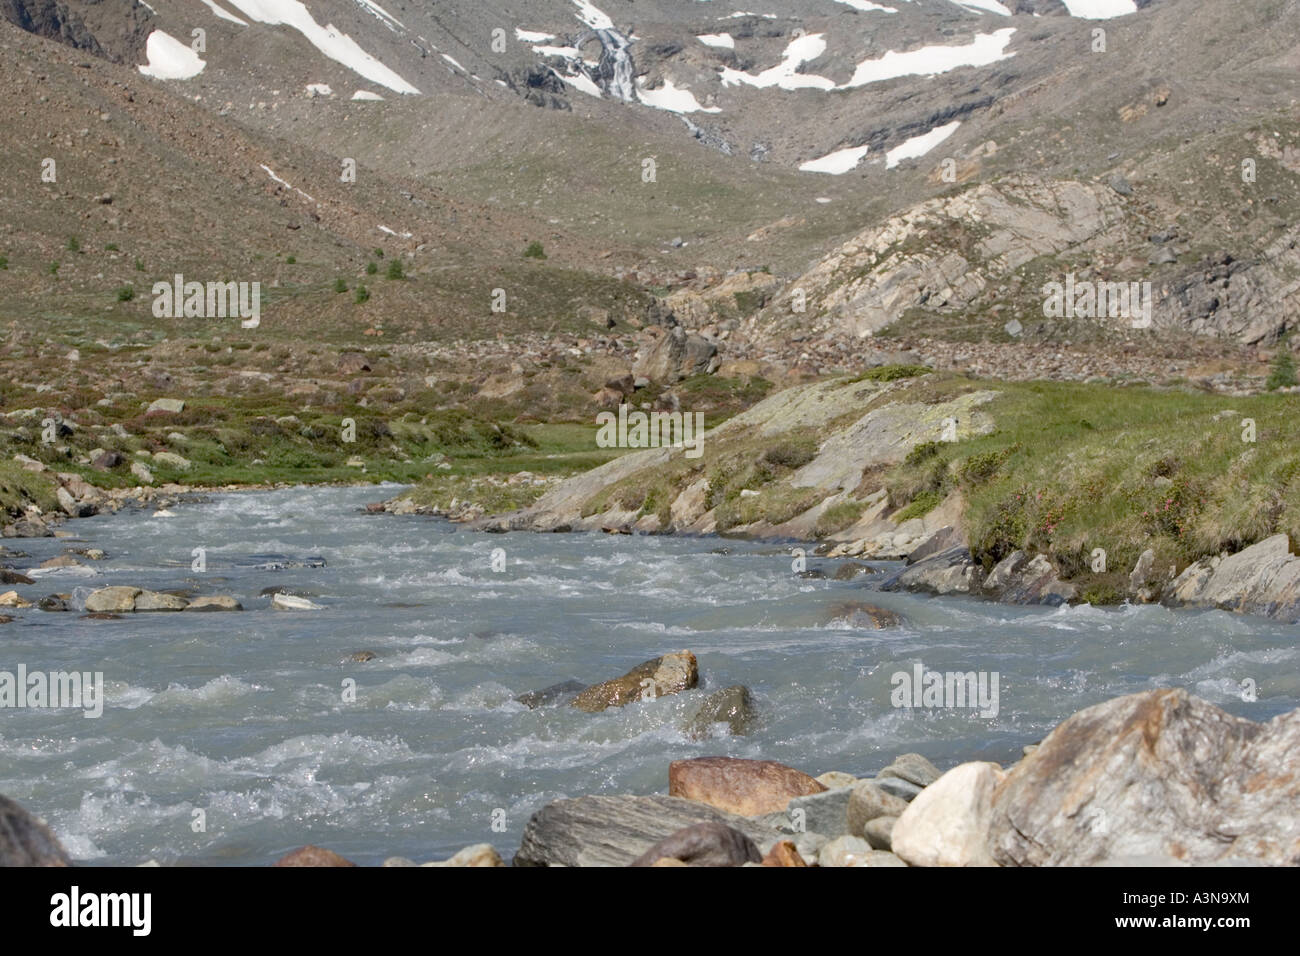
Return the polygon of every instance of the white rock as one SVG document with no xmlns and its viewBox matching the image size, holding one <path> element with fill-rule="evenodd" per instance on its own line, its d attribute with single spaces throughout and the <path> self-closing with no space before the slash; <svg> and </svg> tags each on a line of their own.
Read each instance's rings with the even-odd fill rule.
<svg viewBox="0 0 1300 956">
<path fill-rule="evenodd" d="M 912 866 L 995 866 L 988 847 L 988 835 L 991 818 L 993 790 L 1006 775 L 995 763 L 971 762 L 954 767 L 914 798 L 895 824 L 891 836 L 892 852 Z"/>
</svg>

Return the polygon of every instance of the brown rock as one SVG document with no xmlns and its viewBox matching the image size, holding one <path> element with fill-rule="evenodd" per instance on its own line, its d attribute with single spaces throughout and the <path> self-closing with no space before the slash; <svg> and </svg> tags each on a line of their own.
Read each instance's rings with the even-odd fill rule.
<svg viewBox="0 0 1300 956">
<path fill-rule="evenodd" d="M 645 662 L 620 677 L 594 685 L 577 695 L 571 705 L 588 712 L 598 712 L 612 706 L 623 706 L 635 700 L 648 699 L 675 693 L 695 687 L 698 682 L 698 666 L 694 654 L 689 650 L 665 655 Z"/>
<path fill-rule="evenodd" d="M 330 850 L 311 845 L 307 845 L 289 853 L 273 864 L 274 867 L 353 867 L 357 865 Z"/>
<path fill-rule="evenodd" d="M 784 840 L 775 843 L 761 862 L 762 867 L 807 867 L 808 865 L 799 854 L 793 842 Z"/>
<path fill-rule="evenodd" d="M 784 811 L 789 800 L 795 797 L 824 792 L 827 788 L 807 774 L 776 762 L 726 757 L 704 757 L 671 762 L 669 770 L 669 795 L 698 801 L 739 815 L 753 816 Z"/>
</svg>

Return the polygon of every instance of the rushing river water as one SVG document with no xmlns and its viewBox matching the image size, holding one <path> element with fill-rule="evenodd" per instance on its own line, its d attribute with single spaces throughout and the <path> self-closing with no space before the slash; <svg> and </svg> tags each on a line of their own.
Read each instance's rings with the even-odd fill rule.
<svg viewBox="0 0 1300 956">
<path fill-rule="evenodd" d="M 710 539 L 548 534 L 483 535 L 429 518 L 363 514 L 363 503 L 392 495 L 394 488 L 305 488 L 218 496 L 177 505 L 171 518 L 136 511 L 70 523 L 79 545 L 105 549 L 107 560 L 47 574 L 22 594 L 72 593 L 77 613 L 19 610 L 0 630 L 0 671 L 103 671 L 108 701 L 98 720 L 72 710 L 0 710 L 0 791 L 47 818 L 74 857 L 93 863 L 262 864 L 305 842 L 323 845 L 366 865 L 396 854 L 425 862 L 481 841 L 513 854 L 529 815 L 553 799 L 586 793 L 663 793 L 671 759 L 719 753 L 779 760 L 815 774 L 830 770 L 871 773 L 900 752 L 921 751 L 943 769 L 969 758 L 1010 762 L 1069 714 L 1112 696 L 1163 686 L 1182 686 L 1234 713 L 1262 720 L 1300 705 L 1300 657 L 1293 627 L 1222 613 L 1162 609 L 1026 608 L 871 591 L 879 575 L 843 582 L 798 577 L 787 552 L 767 545 Z M 661 653 L 682 649 L 698 655 L 702 689 L 594 715 L 561 705 L 528 710 L 512 697 L 569 678 L 595 683 Z M 998 713 L 892 707 L 893 675 L 919 664 L 930 670 L 997 673 Z M 153 613 L 112 620 L 83 620 L 79 608 L 89 590 L 113 584 L 231 594 L 245 605 L 243 613 Z M 762 717 L 750 736 L 689 741 L 680 729 L 708 690 L 741 682 L 753 689 Z M 904 627 L 856 630 L 835 609 L 847 601 L 867 601 L 902 615 Z M 273 612 L 263 588 L 287 586 L 325 606 L 320 611 Z M 22 568 L 64 551 L 68 540 L 9 541 L 30 553 Z M 206 548 L 206 571 L 191 570 L 195 547 Z M 342 663 L 359 649 L 377 654 L 368 663 Z M 326 566 L 273 568 L 317 556 Z M 505 571 L 492 570 L 494 548 L 505 549 Z M 1247 679 L 1257 685 L 1256 701 L 1240 689 Z M 356 681 L 355 702 L 344 699 L 348 679 Z"/>
</svg>

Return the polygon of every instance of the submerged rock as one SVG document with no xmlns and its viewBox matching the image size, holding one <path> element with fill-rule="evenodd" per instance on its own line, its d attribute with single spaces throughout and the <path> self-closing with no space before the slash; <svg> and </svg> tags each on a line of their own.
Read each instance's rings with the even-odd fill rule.
<svg viewBox="0 0 1300 956">
<path fill-rule="evenodd" d="M 514 859 L 514 866 L 628 866 L 662 840 L 693 824 L 704 822 L 720 823 L 739 832 L 756 844 L 760 850 L 782 838 L 780 833 L 744 817 L 728 813 L 698 802 L 663 795 L 643 796 L 586 796 L 552 802 L 533 815 L 526 826 L 520 847 Z"/>
<path fill-rule="evenodd" d="M 735 685 L 714 692 L 705 699 L 686 725 L 685 734 L 692 739 L 702 739 L 709 736 L 714 725 L 725 722 L 731 735 L 738 736 L 748 733 L 757 716 L 755 705 L 750 690 L 743 685 Z"/>
<path fill-rule="evenodd" d="M 561 700 L 571 698 L 580 692 L 586 689 L 587 685 L 575 679 L 569 679 L 538 690 L 524 693 L 517 696 L 513 699 L 531 709 L 555 703 Z"/>
<path fill-rule="evenodd" d="M 47 824 L 7 797 L 0 795 L 0 867 L 64 867 L 73 865 L 71 859 Z"/>
<path fill-rule="evenodd" d="M 695 687 L 698 682 L 698 666 L 694 654 L 683 650 L 644 662 L 622 676 L 589 687 L 576 696 L 570 705 L 588 712 L 600 712 L 612 706 L 621 707 L 633 701 L 656 698 Z"/>
<path fill-rule="evenodd" d="M 270 606 L 273 610 L 284 611 L 301 611 L 322 609 L 322 605 L 317 604 L 307 599 L 284 593 L 276 593 L 272 598 Z"/>
<path fill-rule="evenodd" d="M 717 821 L 707 821 L 691 825 L 675 832 L 659 841 L 629 865 L 633 867 L 648 867 L 665 858 L 675 859 L 693 866 L 740 866 L 747 862 L 759 862 L 763 859 L 753 840 L 737 829 Z"/>
<path fill-rule="evenodd" d="M 727 757 L 703 757 L 671 762 L 669 769 L 669 795 L 698 801 L 732 813 L 753 816 L 784 811 L 792 798 L 823 792 L 827 789 L 809 775 L 774 761 L 753 760 Z"/>
<path fill-rule="evenodd" d="M 832 622 L 845 621 L 850 628 L 873 630 L 900 627 L 904 620 L 894 612 L 874 605 L 861 602 L 842 602 L 831 607 L 827 613 L 827 619 Z"/>
<path fill-rule="evenodd" d="M 197 597 L 192 600 L 185 609 L 186 611 L 207 612 L 232 611 L 243 611 L 242 604 L 232 596 L 224 595 L 209 595 Z"/>
</svg>

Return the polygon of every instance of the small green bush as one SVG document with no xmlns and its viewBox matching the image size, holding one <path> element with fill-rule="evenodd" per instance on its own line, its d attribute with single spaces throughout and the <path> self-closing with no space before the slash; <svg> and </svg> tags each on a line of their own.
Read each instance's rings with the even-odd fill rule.
<svg viewBox="0 0 1300 956">
<path fill-rule="evenodd" d="M 1297 380 L 1295 363 L 1289 351 L 1284 348 L 1278 351 L 1273 360 L 1265 386 L 1268 391 L 1273 391 L 1279 388 L 1290 387 L 1297 385 Z"/>
<path fill-rule="evenodd" d="M 372 261 L 367 263 L 365 269 L 366 275 L 373 275 L 377 274 L 378 270 L 377 264 Z"/>
<path fill-rule="evenodd" d="M 116 297 L 118 302 L 130 302 L 134 297 L 134 291 L 133 286 L 128 285 L 117 288 Z"/>
<path fill-rule="evenodd" d="M 359 284 L 356 290 L 354 300 L 356 304 L 360 304 L 366 302 L 370 296 L 369 292 L 363 284 Z"/>
<path fill-rule="evenodd" d="M 541 242 L 534 240 L 528 244 L 523 254 L 524 258 L 532 258 L 542 260 L 547 258 Z"/>
<path fill-rule="evenodd" d="M 343 293 L 349 290 L 346 281 L 342 278 L 336 278 L 334 285 L 334 293 Z"/>
<path fill-rule="evenodd" d="M 405 278 L 403 267 L 400 260 L 395 259 L 390 261 L 386 273 L 386 278 L 390 280 L 401 280 Z"/>
</svg>

